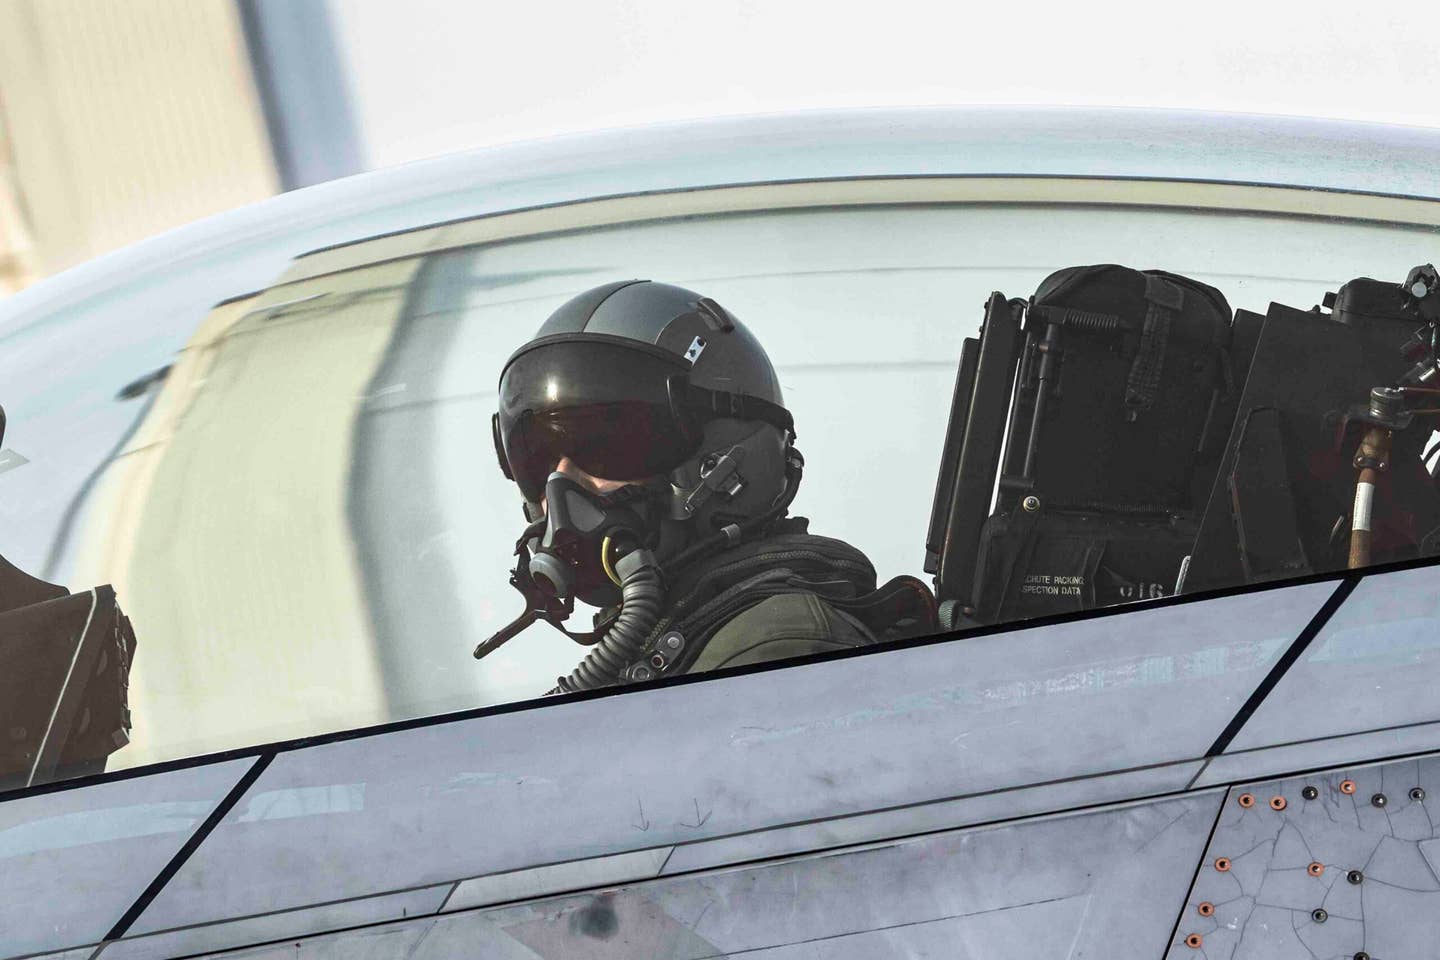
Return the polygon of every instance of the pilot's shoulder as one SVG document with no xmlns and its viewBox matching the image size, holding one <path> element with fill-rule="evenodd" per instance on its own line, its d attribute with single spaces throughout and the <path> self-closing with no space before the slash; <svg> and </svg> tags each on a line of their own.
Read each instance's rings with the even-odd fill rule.
<svg viewBox="0 0 1440 960">
<path fill-rule="evenodd" d="M 770 597 L 738 615 L 718 630 L 700 653 L 689 672 L 696 672 L 812 654 L 863 645 L 873 642 L 861 626 L 812 593 L 794 593 Z"/>
</svg>

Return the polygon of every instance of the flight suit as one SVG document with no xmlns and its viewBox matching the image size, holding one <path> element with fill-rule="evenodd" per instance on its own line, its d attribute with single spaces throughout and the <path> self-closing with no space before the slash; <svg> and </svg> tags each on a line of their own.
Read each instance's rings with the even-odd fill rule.
<svg viewBox="0 0 1440 960">
<path fill-rule="evenodd" d="M 810 534 L 804 517 L 784 520 L 766 537 L 722 552 L 690 566 L 675 576 L 660 618 L 628 676 L 637 679 L 698 672 L 842 650 L 936 630 L 935 600 L 926 586 L 912 577 L 898 577 L 877 589 L 874 567 L 861 551 L 843 541 Z"/>
</svg>

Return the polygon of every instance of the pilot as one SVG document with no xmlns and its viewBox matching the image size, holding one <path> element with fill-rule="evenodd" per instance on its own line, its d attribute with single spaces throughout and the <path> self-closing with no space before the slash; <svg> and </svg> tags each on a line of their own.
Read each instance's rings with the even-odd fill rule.
<svg viewBox="0 0 1440 960">
<path fill-rule="evenodd" d="M 808 533 L 808 520 L 787 516 L 801 480 L 804 460 L 794 445 L 795 427 L 767 354 L 749 330 L 716 301 L 674 285 L 636 280 L 611 283 L 583 292 L 560 307 L 502 369 L 493 433 L 501 468 L 520 488 L 528 526 L 516 544 L 517 566 L 511 581 L 526 597 L 527 612 L 475 652 L 481 657 L 541 618 L 592 649 L 556 690 L 566 692 L 856 647 L 934 629 L 934 599 L 923 582 L 899 577 L 877 590 L 875 568 L 861 551 L 842 541 Z M 599 609 L 593 633 L 575 634 L 561 626 L 579 600 Z"/>
</svg>

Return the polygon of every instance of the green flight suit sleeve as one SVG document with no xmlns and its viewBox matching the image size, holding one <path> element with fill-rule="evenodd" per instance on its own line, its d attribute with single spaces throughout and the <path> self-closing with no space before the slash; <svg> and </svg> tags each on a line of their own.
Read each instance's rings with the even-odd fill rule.
<svg viewBox="0 0 1440 960">
<path fill-rule="evenodd" d="M 744 665 L 865 645 L 875 642 L 868 631 L 855 620 L 837 611 L 813 594 L 796 593 L 771 597 L 742 613 L 726 624 L 710 639 L 688 672 L 694 673 L 723 667 Z"/>
</svg>

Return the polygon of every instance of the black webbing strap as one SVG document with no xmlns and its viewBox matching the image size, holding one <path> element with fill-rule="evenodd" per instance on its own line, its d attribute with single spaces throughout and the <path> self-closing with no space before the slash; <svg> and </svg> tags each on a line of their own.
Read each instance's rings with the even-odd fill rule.
<svg viewBox="0 0 1440 960">
<path fill-rule="evenodd" d="M 1172 318 L 1183 308 L 1184 292 L 1178 285 L 1162 277 L 1147 273 L 1145 277 L 1147 311 L 1141 332 L 1139 344 L 1126 384 L 1125 405 L 1127 419 L 1134 419 L 1139 411 L 1150 409 L 1158 399 Z"/>
</svg>

